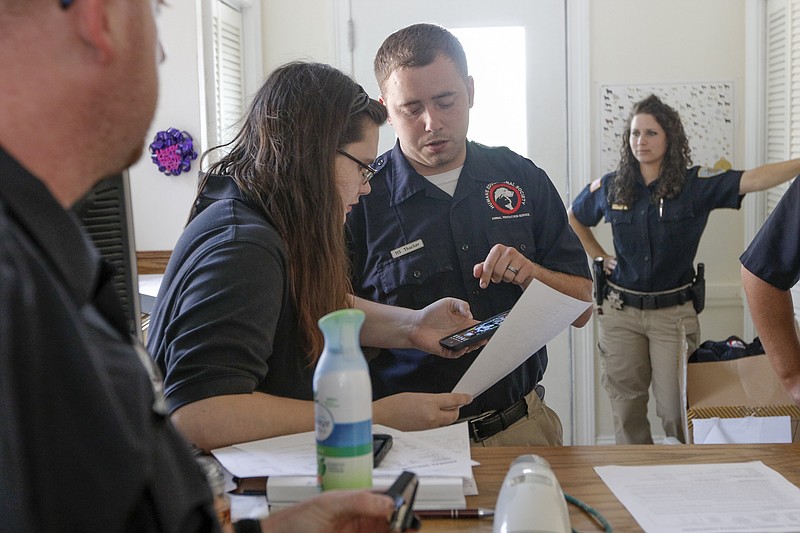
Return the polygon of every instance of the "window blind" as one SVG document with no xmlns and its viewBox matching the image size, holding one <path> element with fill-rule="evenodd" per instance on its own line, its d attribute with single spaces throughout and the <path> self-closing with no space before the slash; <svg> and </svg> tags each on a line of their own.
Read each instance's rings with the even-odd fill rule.
<svg viewBox="0 0 800 533">
<path fill-rule="evenodd" d="M 782 161 L 800 156 L 800 0 L 767 0 L 766 35 L 766 151 L 766 163 Z M 771 214 L 790 184 L 786 183 L 766 191 L 766 214 Z M 792 289 L 796 315 L 800 315 L 800 284 Z"/>
<path fill-rule="evenodd" d="M 224 144 L 231 140 L 235 134 L 244 111 L 244 99 L 243 34 L 243 17 L 242 12 L 221 1 L 216 1 L 214 5 L 212 21 L 216 112 L 215 122 L 216 128 L 216 144 Z"/>
</svg>

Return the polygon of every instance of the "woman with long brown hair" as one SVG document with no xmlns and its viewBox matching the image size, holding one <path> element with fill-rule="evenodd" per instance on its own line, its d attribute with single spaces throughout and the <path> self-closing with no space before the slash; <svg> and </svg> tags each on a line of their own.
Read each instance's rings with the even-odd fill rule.
<svg viewBox="0 0 800 533">
<path fill-rule="evenodd" d="M 367 313 L 360 340 L 367 346 L 420 347 L 452 358 L 437 342 L 441 337 L 473 323 L 467 303 L 447 298 L 419 311 L 379 305 L 352 297 L 349 279 L 349 265 L 344 236 L 344 218 L 361 196 L 369 192 L 380 126 L 386 119 L 385 109 L 350 78 L 333 67 L 317 63 L 293 62 L 274 71 L 256 95 L 241 128 L 227 151 L 201 175 L 199 191 L 188 223 L 170 259 L 151 320 L 148 347 L 165 376 L 164 390 L 171 419 L 190 441 L 202 449 L 313 429 L 312 376 L 324 342 L 316 322 L 325 314 L 340 308 L 358 307 Z M 455 422 L 459 407 L 471 401 L 466 394 L 405 394 L 385 398 L 373 404 L 373 421 L 405 430 L 425 429 Z"/>
</svg>

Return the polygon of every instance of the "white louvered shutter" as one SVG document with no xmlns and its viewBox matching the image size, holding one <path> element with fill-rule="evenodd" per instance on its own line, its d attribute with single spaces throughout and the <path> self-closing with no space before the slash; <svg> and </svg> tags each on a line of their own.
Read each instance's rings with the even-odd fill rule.
<svg viewBox="0 0 800 533">
<path fill-rule="evenodd" d="M 800 0 L 767 0 L 766 37 L 766 162 L 770 163 L 800 157 Z M 766 215 L 770 215 L 790 184 L 788 183 L 766 190 Z M 800 315 L 800 284 L 792 289 L 796 315 Z"/>
<path fill-rule="evenodd" d="M 238 130 L 239 122 L 244 112 L 245 91 L 244 87 L 243 46 L 243 21 L 242 12 L 221 1 L 216 1 L 214 5 L 212 25 L 213 29 L 214 65 L 216 109 L 216 144 L 223 144 L 231 140 Z"/>
</svg>

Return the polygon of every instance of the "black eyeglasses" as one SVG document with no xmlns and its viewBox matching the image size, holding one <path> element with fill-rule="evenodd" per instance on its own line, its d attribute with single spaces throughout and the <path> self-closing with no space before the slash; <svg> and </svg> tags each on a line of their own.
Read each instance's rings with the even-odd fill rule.
<svg viewBox="0 0 800 533">
<path fill-rule="evenodd" d="M 377 171 L 375 168 L 368 164 L 364 163 L 355 157 L 343 150 L 337 149 L 336 151 L 340 154 L 348 158 L 358 164 L 361 168 L 362 184 L 366 184 L 373 178 Z"/>
</svg>

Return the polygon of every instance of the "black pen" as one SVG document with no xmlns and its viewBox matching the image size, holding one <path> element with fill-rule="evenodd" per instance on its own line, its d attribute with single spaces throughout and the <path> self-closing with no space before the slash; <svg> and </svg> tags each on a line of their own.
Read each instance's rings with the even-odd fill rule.
<svg viewBox="0 0 800 533">
<path fill-rule="evenodd" d="M 414 513 L 421 518 L 435 518 L 454 519 L 465 518 L 469 519 L 494 517 L 494 510 L 490 509 L 478 508 L 476 509 L 454 509 L 432 510 L 415 510 Z"/>
</svg>

